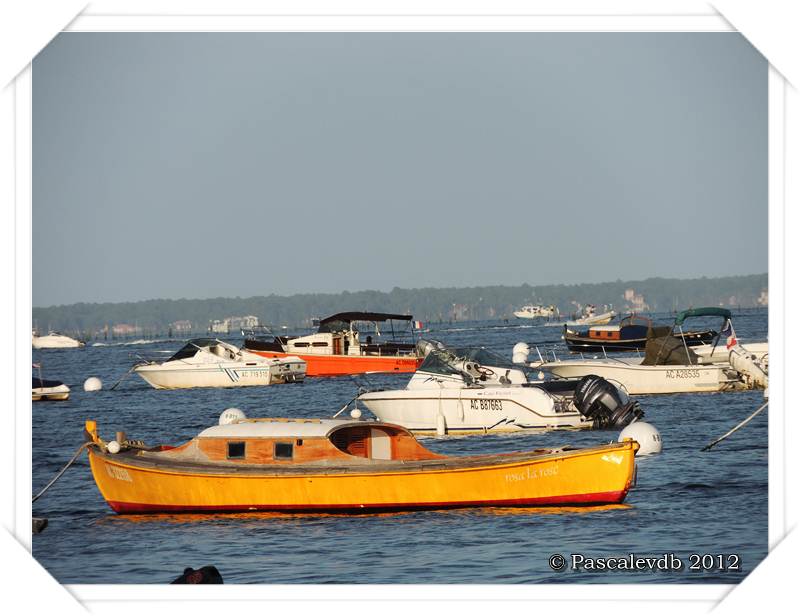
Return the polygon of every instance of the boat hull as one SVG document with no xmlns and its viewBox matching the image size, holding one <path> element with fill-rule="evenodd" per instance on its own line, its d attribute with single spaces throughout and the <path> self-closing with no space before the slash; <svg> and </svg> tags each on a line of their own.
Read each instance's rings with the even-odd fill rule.
<svg viewBox="0 0 800 616">
<path fill-rule="evenodd" d="M 32 401 L 63 401 L 68 399 L 70 395 L 70 391 L 68 387 L 64 385 L 57 387 L 36 388 L 32 389 Z"/>
<path fill-rule="evenodd" d="M 436 433 L 438 423 L 445 432 L 465 434 L 515 431 L 533 429 L 554 429 L 591 427 L 592 422 L 584 420 L 579 412 L 555 412 L 552 396 L 535 388 L 521 388 L 477 389 L 447 389 L 380 391 L 364 394 L 358 398 L 366 407 L 382 421 L 399 425 L 415 433 Z"/>
<path fill-rule="evenodd" d="M 623 502 L 634 478 L 634 456 L 639 444 L 629 440 L 622 443 L 572 451 L 484 456 L 462 459 L 456 464 L 435 460 L 413 463 L 399 461 L 369 470 L 357 465 L 344 468 L 321 467 L 286 471 L 249 468 L 170 468 L 146 467 L 121 454 L 102 453 L 96 445 L 89 448 L 90 466 L 99 490 L 112 509 L 119 513 L 257 511 L 372 511 L 487 506 L 592 505 Z"/>
<path fill-rule="evenodd" d="M 570 378 L 578 378 L 591 374 L 595 374 L 612 382 L 621 384 L 630 395 L 704 392 L 717 392 L 739 388 L 738 380 L 729 375 L 724 366 L 719 365 L 667 366 L 645 366 L 619 361 L 588 361 L 564 361 L 544 363 L 539 366 L 558 376 Z"/>
<path fill-rule="evenodd" d="M 563 337 L 570 352 L 577 353 L 584 352 L 589 353 L 600 352 L 624 352 L 640 350 L 644 350 L 648 340 L 646 336 L 637 338 L 603 339 L 593 338 L 589 336 L 566 332 Z M 682 337 L 689 347 L 704 345 L 713 340 L 716 335 L 712 330 L 703 332 L 690 332 L 683 334 L 674 334 L 678 338 Z"/>
<path fill-rule="evenodd" d="M 36 349 L 78 348 L 83 347 L 84 343 L 68 337 L 59 335 L 49 335 L 47 336 L 33 337 L 32 342 L 32 347 Z"/>
<path fill-rule="evenodd" d="M 233 364 L 229 366 L 221 365 L 193 368 L 167 368 L 157 365 L 139 366 L 133 370 L 144 380 L 154 388 L 158 389 L 215 388 L 220 388 L 254 386 L 264 386 L 278 383 L 303 381 L 305 374 L 297 371 L 285 375 L 280 373 L 278 367 L 269 365 L 255 366 L 242 366 L 238 364 Z"/>
<path fill-rule="evenodd" d="M 307 362 L 306 377 L 338 376 L 372 372 L 387 373 L 414 373 L 423 360 L 415 356 L 375 356 L 341 355 L 304 354 L 295 352 L 289 353 L 248 348 L 249 352 L 263 357 L 272 358 L 298 357 Z"/>
</svg>

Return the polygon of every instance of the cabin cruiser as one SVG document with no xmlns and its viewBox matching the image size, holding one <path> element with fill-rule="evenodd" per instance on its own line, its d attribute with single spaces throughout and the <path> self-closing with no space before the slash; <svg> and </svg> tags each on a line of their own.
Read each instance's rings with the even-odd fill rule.
<svg viewBox="0 0 800 616">
<path fill-rule="evenodd" d="M 248 351 L 266 358 L 282 358 L 295 355 L 307 362 L 307 376 L 332 376 L 357 374 L 371 372 L 415 372 L 421 361 L 410 325 L 413 317 L 408 315 L 366 312 L 343 312 L 321 319 L 316 333 L 303 336 L 277 336 L 268 331 L 259 335 L 252 330 L 243 333 L 245 337 L 244 347 Z M 402 324 L 405 328 L 396 327 L 395 322 Z"/>
<path fill-rule="evenodd" d="M 417 433 L 480 433 L 534 429 L 579 428 L 619 428 L 644 415 L 636 402 L 630 400 L 626 393 L 602 378 L 591 376 L 581 379 L 556 378 L 543 371 L 534 371 L 515 365 L 486 348 L 449 348 L 439 343 L 425 341 L 427 354 L 421 366 L 403 390 L 375 391 L 362 394 L 357 398 L 380 420 L 397 424 Z"/>
<path fill-rule="evenodd" d="M 518 310 L 513 313 L 516 318 L 533 319 L 541 317 L 548 318 L 555 316 L 557 309 L 553 305 L 546 307 L 539 305 L 527 305 Z"/>
<path fill-rule="evenodd" d="M 304 379 L 306 372 L 305 362 L 297 357 L 287 356 L 277 359 L 268 359 L 240 349 L 235 346 L 217 339 L 207 338 L 192 339 L 175 354 L 165 361 L 143 360 L 132 369 L 149 384 L 157 389 L 169 389 L 203 387 L 224 387 L 261 386 L 280 383 L 299 382 Z"/>
<path fill-rule="evenodd" d="M 672 328 L 655 328 L 649 333 L 644 356 L 619 358 L 606 356 L 565 360 L 544 358 L 540 355 L 539 360 L 527 365 L 549 371 L 564 378 L 578 378 L 591 374 L 619 383 L 632 395 L 698 392 L 715 392 L 768 387 L 768 349 L 766 343 L 742 344 L 737 340 L 732 324 L 730 311 L 723 308 L 711 307 L 686 310 L 678 314 Z M 691 317 L 722 317 L 722 326 L 711 344 L 689 346 L 682 328 L 684 321 Z M 527 363 L 528 348 L 524 342 L 515 347 L 514 362 Z"/>
<path fill-rule="evenodd" d="M 83 347 L 85 343 L 57 332 L 50 332 L 44 336 L 40 336 L 34 331 L 32 335 L 32 347 L 38 349 L 71 348 L 76 348 Z"/>
<path fill-rule="evenodd" d="M 33 364 L 33 368 L 38 369 L 38 376 L 32 376 L 32 401 L 59 401 L 68 400 L 70 393 L 69 387 L 60 381 L 44 379 L 42 377 L 40 364 Z"/>
<path fill-rule="evenodd" d="M 574 353 L 583 352 L 600 352 L 609 351 L 620 352 L 644 350 L 647 340 L 648 334 L 654 327 L 651 319 L 640 315 L 631 314 L 620 320 L 619 324 L 592 325 L 585 330 L 579 331 L 570 329 L 565 324 L 563 338 L 569 350 Z M 688 346 L 696 346 L 711 342 L 718 333 L 712 329 L 706 329 L 701 331 L 689 331 L 672 334 L 682 337 Z"/>
<path fill-rule="evenodd" d="M 219 424 L 206 428 L 190 440 L 177 446 L 167 445 L 146 446 L 142 441 L 128 439 L 124 432 L 116 432 L 115 440 L 103 441 L 94 420 L 85 421 L 84 436 L 92 475 L 103 498 L 116 513 L 273 511 L 358 512 L 500 506 L 585 505 L 623 502 L 635 476 L 635 454 L 640 444 L 629 438 L 620 442 L 584 448 L 566 447 L 496 454 L 448 456 L 429 451 L 405 428 L 389 423 L 347 419 L 247 418 L 240 410 L 228 409 L 222 413 Z"/>
</svg>

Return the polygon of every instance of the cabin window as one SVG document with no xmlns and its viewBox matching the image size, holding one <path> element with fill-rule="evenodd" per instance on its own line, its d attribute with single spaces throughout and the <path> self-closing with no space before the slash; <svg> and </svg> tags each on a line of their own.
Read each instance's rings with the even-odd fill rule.
<svg viewBox="0 0 800 616">
<path fill-rule="evenodd" d="M 314 347 L 327 347 L 329 343 L 325 342 L 313 342 L 312 345 Z"/>
<path fill-rule="evenodd" d="M 241 459 L 245 458 L 245 442 L 227 442 L 227 459 Z"/>
<path fill-rule="evenodd" d="M 302 446 L 303 444 L 303 440 L 301 439 L 297 439 L 296 441 L 296 445 L 298 446 Z"/>
<path fill-rule="evenodd" d="M 304 348 L 309 346 L 309 343 L 307 342 L 295 342 L 294 341 L 293 346 L 299 348 Z"/>
<path fill-rule="evenodd" d="M 293 443 L 275 443 L 274 454 L 274 459 L 293 459 Z"/>
</svg>

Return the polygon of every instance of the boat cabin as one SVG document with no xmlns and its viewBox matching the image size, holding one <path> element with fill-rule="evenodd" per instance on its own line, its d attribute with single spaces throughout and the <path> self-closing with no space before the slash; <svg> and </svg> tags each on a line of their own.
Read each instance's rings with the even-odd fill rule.
<svg viewBox="0 0 800 616">
<path fill-rule="evenodd" d="M 347 312 L 335 314 L 320 320 L 317 332 L 309 335 L 292 337 L 274 336 L 272 341 L 246 334 L 245 347 L 251 350 L 282 352 L 299 355 L 391 356 L 416 355 L 416 346 L 410 326 L 412 315 L 365 312 Z M 404 328 L 395 327 L 394 321 L 406 324 Z"/>
<path fill-rule="evenodd" d="M 190 340 L 172 356 L 165 361 L 184 361 L 195 358 L 200 359 L 206 358 L 210 361 L 222 361 L 237 360 L 240 351 L 234 346 L 213 338 L 198 338 Z"/>
<path fill-rule="evenodd" d="M 622 319 L 617 325 L 601 325 L 591 326 L 588 331 L 588 337 L 594 340 L 621 340 L 645 337 L 647 336 L 647 332 L 652 326 L 652 320 L 642 316 L 632 314 Z"/>
<path fill-rule="evenodd" d="M 240 419 L 228 424 L 207 428 L 186 444 L 174 448 L 162 446 L 148 453 L 167 461 L 230 465 L 330 465 L 368 463 L 375 461 L 437 459 L 443 457 L 424 448 L 411 433 L 399 426 L 377 422 L 349 420 L 299 419 Z"/>
</svg>

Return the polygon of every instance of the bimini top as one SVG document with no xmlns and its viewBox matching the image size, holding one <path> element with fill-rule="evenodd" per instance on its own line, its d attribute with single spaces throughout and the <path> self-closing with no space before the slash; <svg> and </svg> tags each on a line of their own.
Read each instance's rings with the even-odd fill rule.
<svg viewBox="0 0 800 616">
<path fill-rule="evenodd" d="M 327 436 L 333 431 L 347 426 L 354 427 L 369 427 L 388 426 L 381 422 L 370 422 L 348 419 L 293 419 L 271 418 L 255 418 L 253 419 L 242 419 L 226 425 L 219 425 L 210 427 L 199 433 L 198 438 L 322 438 Z M 391 427 L 405 433 L 405 429 L 391 424 Z"/>
<path fill-rule="evenodd" d="M 402 314 L 395 314 L 368 312 L 345 312 L 338 313 L 320 320 L 320 325 L 335 321 L 351 322 L 354 321 L 378 321 L 380 322 L 390 320 L 405 320 L 409 321 L 413 319 L 412 315 Z"/>
<path fill-rule="evenodd" d="M 705 307 L 703 308 L 698 308 L 685 310 L 679 313 L 678 314 L 675 320 L 675 325 L 681 325 L 685 319 L 690 317 L 713 316 L 717 316 L 729 319 L 731 318 L 731 312 L 727 309 L 715 307 Z"/>
<path fill-rule="evenodd" d="M 345 312 L 338 313 L 320 320 L 318 332 L 322 333 L 336 331 L 349 327 L 352 322 L 357 321 L 386 322 L 384 321 L 397 320 L 412 321 L 413 315 L 407 315 L 371 312 Z"/>
</svg>

